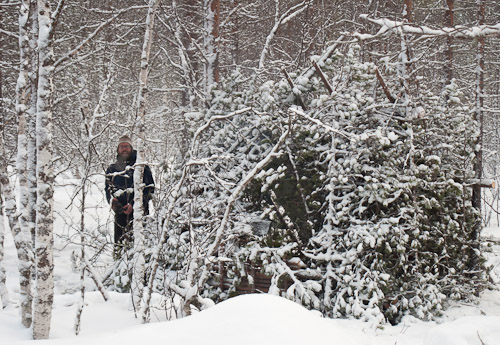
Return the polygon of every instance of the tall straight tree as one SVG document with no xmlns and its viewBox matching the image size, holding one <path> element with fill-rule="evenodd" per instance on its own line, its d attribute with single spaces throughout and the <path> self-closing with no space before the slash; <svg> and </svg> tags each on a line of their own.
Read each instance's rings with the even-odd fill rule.
<svg viewBox="0 0 500 345">
<path fill-rule="evenodd" d="M 37 0 L 30 1 L 32 15 L 31 22 L 32 24 L 30 36 L 30 43 L 31 65 L 30 81 L 31 93 L 30 107 L 27 112 L 27 146 L 28 152 L 26 165 L 27 169 L 28 189 L 28 205 L 27 209 L 29 213 L 28 222 L 29 231 L 32 238 L 33 246 L 35 241 L 36 215 L 37 184 L 36 167 L 36 116 L 37 108 L 38 86 L 38 53 L 37 49 L 38 41 L 38 10 Z"/>
<path fill-rule="evenodd" d="M 3 200 L 0 195 L 0 298 L 2 308 L 6 308 L 10 302 L 8 291 L 6 285 L 6 275 L 5 268 L 3 264 L 4 250 L 4 237 L 5 231 L 3 217 Z M 0 194 L 1 196 L 1 184 L 0 186 Z"/>
<path fill-rule="evenodd" d="M 137 154 L 136 166 L 134 172 L 134 221 L 133 225 L 134 239 L 134 267 L 132 283 L 132 300 L 137 311 L 140 307 L 140 302 L 144 287 L 144 272 L 145 268 L 144 251 L 144 236 L 143 219 L 144 215 L 143 202 L 144 185 L 143 180 L 145 160 L 144 155 L 145 123 L 146 105 L 145 100 L 147 89 L 151 46 L 153 38 L 154 19 L 160 0 L 150 0 L 149 3 L 142 51 L 141 56 L 141 66 L 139 80 L 139 91 L 137 103 L 137 115 L 139 123 L 138 127 Z"/>
<path fill-rule="evenodd" d="M 445 75 L 445 85 L 449 85 L 453 77 L 453 50 L 452 48 L 453 40 L 452 36 L 447 36 L 446 41 L 447 39 L 447 44 L 445 54 L 446 58 L 445 69 L 444 67 Z M 450 27 L 450 28 L 454 27 L 454 0 L 446 0 L 446 7 L 444 19 L 445 21 L 445 26 Z"/>
<path fill-rule="evenodd" d="M 475 160 L 474 167 L 476 183 L 473 185 L 472 206 L 479 212 L 481 212 L 481 184 L 478 182 L 482 179 L 483 161 L 483 151 L 484 113 L 484 79 L 485 57 L 485 37 L 482 35 L 476 38 L 477 45 L 476 64 L 476 90 L 475 94 L 476 100 L 474 118 L 479 126 L 479 135 L 475 153 Z M 486 9 L 484 0 L 477 0 L 478 18 L 478 25 L 482 27 L 485 23 L 485 15 Z M 474 243 L 478 243 L 479 235 L 482 227 L 481 218 L 479 218 L 477 224 L 475 224 L 471 234 L 471 239 Z M 478 260 L 473 260 L 470 264 L 471 271 L 478 269 Z M 472 248 L 478 250 L 480 248 Z M 471 257 L 476 257 L 476 255 Z"/>
<path fill-rule="evenodd" d="M 6 149 L 0 141 L 0 155 L 2 156 L 0 166 L 0 181 L 5 201 L 5 211 L 17 251 L 20 276 L 20 299 L 22 324 L 26 327 L 30 327 L 32 320 L 32 299 L 31 278 L 33 259 L 31 237 L 26 227 L 27 205 L 26 167 L 25 163 L 27 142 L 26 138 L 26 112 L 29 102 L 29 88 L 28 84 L 29 66 L 29 46 L 28 33 L 30 13 L 30 0 L 20 3 L 18 20 L 19 30 L 18 40 L 19 44 L 19 71 L 16 86 L 16 113 L 18 125 L 17 130 L 17 161 L 17 172 L 19 181 L 20 209 L 18 209 L 14 189 L 10 180 L 7 168 L 8 164 Z"/>
<path fill-rule="evenodd" d="M 53 193 L 54 186 L 53 158 L 53 125 L 52 121 L 54 56 L 53 52 L 54 26 L 50 1 L 38 0 L 38 59 L 39 63 L 38 74 L 37 106 L 36 121 L 37 171 L 37 178 L 38 186 L 37 190 L 36 239 L 35 247 L 36 267 L 36 284 L 33 325 L 33 339 L 47 339 L 49 335 L 54 291 L 53 266 Z"/>
<path fill-rule="evenodd" d="M 30 327 L 32 320 L 32 303 L 31 280 L 33 261 L 33 257 L 31 236 L 29 226 L 29 205 L 27 173 L 28 142 L 27 127 L 27 112 L 30 107 L 30 99 L 29 95 L 30 87 L 30 54 L 29 35 L 28 33 L 30 20 L 33 16 L 31 0 L 23 0 L 20 6 L 19 17 L 19 39 L 20 63 L 19 74 L 16 89 L 16 110 L 18 126 L 16 167 L 19 184 L 19 212 L 17 231 L 15 238 L 16 246 L 18 251 L 21 293 L 21 312 L 22 322 L 25 327 Z"/>
</svg>

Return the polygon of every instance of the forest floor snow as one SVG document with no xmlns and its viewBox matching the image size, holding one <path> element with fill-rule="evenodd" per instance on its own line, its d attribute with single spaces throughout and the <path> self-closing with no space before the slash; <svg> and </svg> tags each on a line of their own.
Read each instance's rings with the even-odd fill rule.
<svg viewBox="0 0 500 345">
<path fill-rule="evenodd" d="M 387 345 L 500 345 L 500 289 L 484 291 L 476 303 L 453 303 L 437 321 L 425 322 L 408 316 L 397 326 L 385 325 L 377 327 L 358 320 L 332 319 L 323 318 L 318 312 L 308 310 L 297 304 L 280 297 L 263 294 L 246 295 L 233 298 L 185 318 L 168 322 L 160 310 L 153 311 L 151 324 L 141 324 L 140 319 L 135 317 L 129 294 L 110 292 L 110 300 L 106 303 L 89 279 L 81 323 L 80 335 L 74 336 L 74 326 L 77 307 L 80 301 L 79 282 L 79 272 L 72 268 L 70 254 L 77 249 L 78 238 L 68 244 L 71 222 L 66 221 L 72 216 L 77 224 L 77 210 L 67 207 L 71 194 L 71 187 L 60 187 L 55 191 L 56 232 L 68 229 L 66 235 L 55 236 L 55 296 L 51 327 L 50 339 L 42 341 L 45 345 L 68 344 L 77 345 L 180 344 L 184 345 L 267 344 L 285 345 L 300 344 Z M 7 231 L 5 242 L 5 255 L 3 263 L 7 274 L 7 286 L 11 303 L 0 311 L 0 345 L 33 344 L 31 331 L 21 326 L 19 304 L 19 275 L 17 271 L 17 259 L 12 238 Z M 483 229 L 483 237 L 489 239 L 489 244 L 485 251 L 491 271 L 492 280 L 500 287 L 500 227 Z M 103 200 L 99 185 L 95 185 L 91 191 L 96 207 L 89 210 L 103 223 L 94 225 L 111 231 L 109 212 Z"/>
</svg>

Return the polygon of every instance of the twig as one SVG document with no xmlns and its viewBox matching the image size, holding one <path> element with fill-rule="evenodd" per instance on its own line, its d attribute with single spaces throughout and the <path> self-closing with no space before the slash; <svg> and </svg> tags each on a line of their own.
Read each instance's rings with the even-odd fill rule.
<svg viewBox="0 0 500 345">
<path fill-rule="evenodd" d="M 480 341 L 482 345 L 486 345 L 482 339 L 481 338 L 478 330 L 477 329 L 477 334 Z"/>
</svg>

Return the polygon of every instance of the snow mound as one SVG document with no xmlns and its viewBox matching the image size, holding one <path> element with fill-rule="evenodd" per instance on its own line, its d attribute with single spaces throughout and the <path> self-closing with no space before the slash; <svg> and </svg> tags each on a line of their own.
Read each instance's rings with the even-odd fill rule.
<svg viewBox="0 0 500 345">
<path fill-rule="evenodd" d="M 145 343 L 151 343 L 163 340 L 167 341 L 171 344 L 196 345 L 200 344 L 200 335 L 206 334 L 204 345 L 213 344 L 221 345 L 228 344 L 276 344 L 277 337 L 281 344 L 309 344 L 322 343 L 326 339 L 336 339 L 335 343 L 344 344 L 356 344 L 350 341 L 349 336 L 334 320 L 324 319 L 316 313 L 312 312 L 293 302 L 281 297 L 264 294 L 253 294 L 235 297 L 194 315 L 180 320 L 165 323 L 151 324 L 151 332 L 146 331 L 141 336 L 131 332 L 130 336 L 134 336 L 134 341 L 126 334 L 120 335 L 121 340 L 116 344 L 133 344 L 141 340 Z M 162 333 L 158 330 L 162 328 Z"/>
<path fill-rule="evenodd" d="M 293 302 L 280 297 L 264 294 L 254 294 L 235 297 L 208 309 L 182 319 L 169 322 L 164 322 L 133 326 L 119 333 L 106 333 L 99 336 L 81 337 L 82 344 L 104 345 L 152 344 L 213 345 L 278 344 L 315 344 L 324 343 L 324 339 L 332 339 L 331 344 L 369 344 L 365 341 L 354 337 L 341 327 L 336 321 L 322 318 L 318 313 L 312 312 Z"/>
</svg>

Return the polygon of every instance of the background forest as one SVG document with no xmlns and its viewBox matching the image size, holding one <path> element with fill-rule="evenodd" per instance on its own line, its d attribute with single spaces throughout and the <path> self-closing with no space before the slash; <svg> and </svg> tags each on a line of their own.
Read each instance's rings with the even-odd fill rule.
<svg viewBox="0 0 500 345">
<path fill-rule="evenodd" d="M 1 189 L 4 212 L 15 238 L 20 262 L 23 325 L 33 327 L 35 339 L 49 336 L 53 232 L 82 247 L 72 258 L 83 276 L 90 275 L 105 296 L 106 290 L 131 291 L 136 314 L 148 322 L 152 295 L 159 295 L 172 317 L 181 317 L 240 293 L 261 291 L 281 295 L 329 317 L 353 317 L 371 321 L 397 323 L 406 314 L 429 320 L 440 314 L 449 299 L 471 299 L 489 285 L 488 267 L 484 267 L 480 234 L 483 225 L 498 220 L 498 192 L 493 183 L 497 178 L 500 100 L 499 1 L 419 0 L 324 1 L 320 0 L 227 1 L 213 0 L 63 1 L 4 1 L 0 3 L 0 129 Z M 134 226 L 134 247 L 116 263 L 110 262 L 112 247 L 109 218 L 88 222 L 93 213 L 87 208 L 86 195 L 93 184 L 103 185 L 105 169 L 115 158 L 117 138 L 130 134 L 138 151 L 138 165 L 149 163 L 156 180 L 152 213 Z M 53 186 L 69 179 L 77 186 L 71 205 L 81 208 L 81 219 L 67 219 L 66 230 L 53 228 Z M 4 299 L 4 276 L 0 269 L 0 291 Z M 94 268 L 108 262 L 108 269 L 98 273 Z"/>
</svg>

